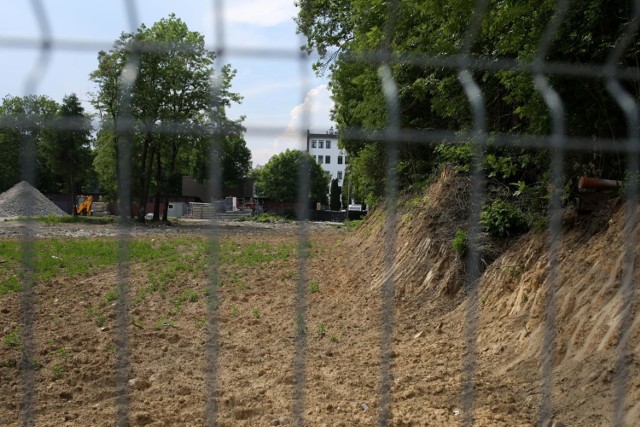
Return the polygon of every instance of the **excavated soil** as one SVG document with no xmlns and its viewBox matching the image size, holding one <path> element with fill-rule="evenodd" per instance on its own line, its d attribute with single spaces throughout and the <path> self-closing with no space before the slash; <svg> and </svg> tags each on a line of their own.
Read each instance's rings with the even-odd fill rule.
<svg viewBox="0 0 640 427">
<path fill-rule="evenodd" d="M 466 179 L 446 171 L 414 207 L 399 210 L 394 268 L 395 300 L 392 365 L 392 426 L 460 426 L 468 301 L 464 289 L 464 263 L 450 245 L 456 229 L 464 225 Z M 312 226 L 308 275 L 319 287 L 308 295 L 304 423 L 316 426 L 370 426 L 378 423 L 380 375 L 380 316 L 386 232 L 383 211 L 376 212 L 356 231 L 330 226 Z M 614 204 L 590 217 L 573 217 L 565 222 L 556 293 L 556 317 L 552 407 L 553 419 L 568 426 L 612 426 L 621 305 L 620 291 L 623 264 L 624 218 L 621 206 Z M 217 421 L 220 426 L 293 425 L 296 258 L 287 256 L 256 265 L 221 266 L 217 396 Z M 495 243 L 485 255 L 485 269 L 478 286 L 479 297 L 475 367 L 474 426 L 536 426 L 540 399 L 540 351 L 545 322 L 548 238 L 544 232 L 532 232 L 509 242 Z M 114 377 L 115 303 L 103 303 L 104 323 L 99 327 L 87 310 L 102 302 L 118 281 L 114 266 L 84 277 L 59 276 L 36 289 L 37 397 L 37 424 L 44 426 L 114 425 L 116 419 Z M 185 288 L 204 294 L 207 281 L 203 271 L 184 272 L 164 297 L 150 295 L 143 304 L 132 304 L 130 334 L 131 364 L 130 424 L 158 426 L 203 425 L 205 406 L 205 349 L 207 311 L 204 298 L 182 305 L 178 314 L 167 317 Z M 0 344 L 0 425 L 20 426 L 20 349 Z M 221 240 L 239 246 L 258 241 L 274 247 L 297 244 L 297 227 L 283 223 L 269 228 L 235 227 L 219 229 Z M 634 426 L 640 417 L 639 321 L 634 317 L 627 358 L 626 422 Z M 202 239 L 207 227 L 176 227 L 145 230 L 133 236 L 161 247 L 180 238 Z M 20 293 L 0 296 L 0 336 L 5 337 L 19 325 Z M 75 225 L 40 226 L 39 238 L 77 239 L 78 228 L 98 239 L 103 231 Z M 134 261 L 130 270 L 131 296 L 148 287 L 151 274 Z M 6 233 L 4 239 L 15 239 L 14 233 Z"/>
</svg>

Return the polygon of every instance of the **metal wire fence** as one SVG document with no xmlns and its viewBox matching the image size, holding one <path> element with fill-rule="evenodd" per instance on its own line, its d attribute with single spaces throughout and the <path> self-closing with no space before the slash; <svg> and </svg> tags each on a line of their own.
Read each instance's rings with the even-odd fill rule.
<svg viewBox="0 0 640 427">
<path fill-rule="evenodd" d="M 386 144 L 387 161 L 385 197 L 386 231 L 384 266 L 386 272 L 381 294 L 380 386 L 378 424 L 383 426 L 391 423 L 392 353 L 394 327 L 395 288 L 394 265 L 396 249 L 398 182 L 396 171 L 399 143 L 422 144 L 458 143 L 471 140 L 474 148 L 469 225 L 469 253 L 467 259 L 466 289 L 468 302 L 466 314 L 463 401 L 463 425 L 472 425 L 474 420 L 477 325 L 479 298 L 477 285 L 480 274 L 480 208 L 485 197 L 483 155 L 488 136 L 486 100 L 473 71 L 515 71 L 529 74 L 549 110 L 552 126 L 551 135 L 503 134 L 491 135 L 495 145 L 550 149 L 551 153 L 551 182 L 554 189 L 562 189 L 563 157 L 568 150 L 591 149 L 595 143 L 602 151 L 620 149 L 612 140 L 602 138 L 597 141 L 566 135 L 564 101 L 547 80 L 551 76 L 604 79 L 608 91 L 624 113 L 628 131 L 624 147 L 628 158 L 627 170 L 630 175 L 638 175 L 637 157 L 640 150 L 637 100 L 624 89 L 621 80 L 639 81 L 637 68 L 622 68 L 616 64 L 636 35 L 640 11 L 640 1 L 634 1 L 633 15 L 622 36 L 611 50 L 606 64 L 586 65 L 546 61 L 547 53 L 569 7 L 569 0 L 558 0 L 555 14 L 539 42 L 536 56 L 531 62 L 471 56 L 471 46 L 478 36 L 481 22 L 489 7 L 489 0 L 478 0 L 459 55 L 394 54 L 390 41 L 399 0 L 389 2 L 385 42 L 380 50 L 361 54 L 342 54 L 350 61 L 360 61 L 379 66 L 379 79 L 384 95 L 388 117 L 387 129 L 374 137 Z M 405 129 L 401 127 L 398 89 L 390 67 L 393 63 L 454 70 L 470 106 L 473 126 L 471 130 L 430 129 L 426 130 Z M 116 130 L 122 142 L 119 154 L 118 198 L 123 203 L 117 256 L 118 288 L 116 343 L 117 425 L 128 425 L 130 363 L 129 334 L 130 231 L 127 218 L 131 196 L 131 142 L 132 134 L 131 95 L 134 82 L 124 71 L 119 81 L 124 93 L 120 125 Z M 633 321 L 635 248 L 637 223 L 637 181 L 631 180 L 626 189 L 626 217 L 623 278 L 621 297 L 624 302 L 614 384 L 614 426 L 624 425 L 624 412 L 628 383 L 628 367 L 624 360 L 630 350 L 629 337 Z M 560 246 L 562 241 L 561 193 L 553 190 L 549 210 L 549 258 L 544 336 L 540 351 L 541 402 L 538 415 L 539 424 L 545 423 L 553 413 L 553 357 L 557 325 L 555 320 Z M 22 241 L 22 279 L 21 328 L 25 367 L 22 371 L 22 425 L 36 425 L 36 368 L 32 362 L 35 354 L 34 329 L 35 246 L 28 232 Z M 40 33 L 37 39 L 17 39 L 0 35 L 0 49 L 38 49 L 39 55 L 31 73 L 25 77 L 25 93 L 35 93 L 55 50 L 89 50 L 104 46 L 86 41 L 54 38 L 42 1 L 32 0 L 31 5 Z M 309 232 L 304 221 L 299 227 L 298 268 L 294 318 L 298 326 L 293 351 L 295 355 L 295 384 L 293 397 L 293 416 L 296 425 L 304 425 L 306 348 L 305 326 L 308 282 L 306 247 Z M 217 281 L 220 261 L 215 249 L 209 261 L 210 273 L 206 353 L 206 425 L 214 425 L 218 410 L 216 403 L 219 346 Z M 224 63 L 226 55 L 271 59 L 294 59 L 299 62 L 301 81 L 310 73 L 309 58 L 297 51 L 258 49 L 234 49 L 227 44 L 224 29 L 224 3 L 212 1 L 218 65 Z M 35 162 L 33 141 L 25 139 L 22 143 L 22 179 L 34 183 Z M 210 181 L 212 194 L 220 193 L 221 177 L 217 154 L 221 135 L 214 135 L 210 158 L 212 163 Z M 135 32 L 138 23 L 137 6 L 134 0 L 125 1 L 129 31 Z M 143 49 L 162 50 L 162 46 L 143 46 L 129 56 L 125 70 L 137 70 Z M 366 129 L 340 129 L 344 138 L 367 139 L 371 136 Z M 300 200 L 304 200 L 309 188 L 305 170 L 301 170 Z M 311 120 L 307 112 L 299 134 L 304 134 Z M 210 237 L 213 248 L 220 236 L 214 227 Z M 302 203 L 298 216 L 307 218 L 306 204 Z M 264 128 L 252 130 L 269 134 L 276 130 Z M 301 88 L 302 99 L 308 88 Z M 193 127 L 190 132 L 205 132 Z"/>
</svg>

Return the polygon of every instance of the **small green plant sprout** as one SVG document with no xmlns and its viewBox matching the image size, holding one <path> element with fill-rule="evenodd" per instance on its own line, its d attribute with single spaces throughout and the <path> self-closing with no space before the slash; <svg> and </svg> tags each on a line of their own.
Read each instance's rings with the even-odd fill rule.
<svg viewBox="0 0 640 427">
<path fill-rule="evenodd" d="M 320 338 L 323 338 L 326 334 L 326 324 L 324 323 L 319 323 L 317 326 L 317 333 Z"/>
<path fill-rule="evenodd" d="M 3 338 L 3 343 L 6 347 L 13 348 L 20 348 L 22 345 L 22 343 L 18 328 L 16 326 L 12 332 L 4 337 Z"/>
<path fill-rule="evenodd" d="M 71 354 L 69 350 L 63 347 L 61 347 L 55 351 L 55 355 L 60 358 L 65 359 L 69 358 Z"/>
<path fill-rule="evenodd" d="M 198 294 L 195 290 L 191 289 L 186 289 L 188 290 L 183 291 L 178 297 L 176 301 L 176 305 L 181 305 L 186 302 L 197 302 L 199 298 Z"/>
<path fill-rule="evenodd" d="M 64 367 L 61 365 L 55 364 L 52 368 L 54 376 L 55 379 L 59 379 L 61 378 L 63 373 L 64 373 Z"/>
<path fill-rule="evenodd" d="M 171 327 L 175 327 L 175 322 L 165 317 L 162 318 L 154 323 L 154 328 L 157 329 L 167 328 Z"/>
<path fill-rule="evenodd" d="M 237 305 L 235 304 L 233 304 L 231 308 L 231 311 L 232 315 L 237 316 L 239 314 L 239 310 Z"/>
<path fill-rule="evenodd" d="M 252 314 L 255 319 L 259 319 L 261 315 L 260 310 L 257 308 L 253 308 L 252 310 Z"/>
<path fill-rule="evenodd" d="M 458 254 L 463 255 L 467 252 L 468 246 L 468 239 L 467 232 L 463 229 L 457 229 L 457 230 L 452 242 L 452 247 Z"/>
<path fill-rule="evenodd" d="M 118 297 L 118 293 L 117 289 L 113 289 L 105 295 L 104 299 L 105 303 L 106 304 L 110 302 L 116 301 Z"/>
<path fill-rule="evenodd" d="M 336 335 L 335 334 L 331 334 L 330 339 L 333 342 L 338 342 L 338 339 Z"/>
<path fill-rule="evenodd" d="M 309 293 L 315 293 L 319 292 L 319 283 L 316 281 L 311 281 L 308 286 Z"/>
</svg>

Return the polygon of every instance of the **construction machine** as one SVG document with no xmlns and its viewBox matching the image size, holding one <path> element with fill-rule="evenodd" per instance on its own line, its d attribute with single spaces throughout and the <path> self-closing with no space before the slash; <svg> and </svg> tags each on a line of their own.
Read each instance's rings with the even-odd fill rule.
<svg viewBox="0 0 640 427">
<path fill-rule="evenodd" d="M 90 216 L 92 213 L 91 209 L 93 201 L 93 195 L 85 196 L 81 195 L 76 198 L 76 215 Z"/>
</svg>

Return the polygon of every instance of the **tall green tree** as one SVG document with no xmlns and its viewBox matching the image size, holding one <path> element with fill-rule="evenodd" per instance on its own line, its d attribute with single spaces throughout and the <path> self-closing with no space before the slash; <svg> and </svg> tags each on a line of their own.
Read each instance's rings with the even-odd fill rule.
<svg viewBox="0 0 640 427">
<path fill-rule="evenodd" d="M 160 218 L 159 208 L 161 200 L 165 201 L 165 219 L 169 193 L 175 190 L 178 175 L 196 171 L 203 178 L 208 165 L 212 135 L 219 135 L 224 141 L 220 146 L 233 148 L 244 145 L 242 119 L 234 122 L 226 116 L 225 109 L 234 102 L 240 102 L 242 97 L 230 91 L 231 81 L 235 72 L 228 66 L 223 67 L 219 75 L 214 75 L 214 54 L 205 48 L 203 35 L 189 30 L 184 22 L 173 14 L 148 27 L 143 24 L 135 33 L 123 33 L 108 52 L 101 51 L 98 56 L 99 67 L 89 76 L 98 88 L 92 102 L 109 122 L 113 132 L 105 133 L 98 143 L 112 145 L 113 149 L 106 147 L 102 152 L 111 151 L 116 157 L 115 166 L 117 175 L 120 167 L 117 160 L 121 145 L 118 131 L 124 120 L 133 119 L 132 152 L 132 189 L 135 199 L 142 208 L 139 219 L 143 221 L 144 207 L 150 195 L 154 195 L 154 221 Z M 125 93 L 126 86 L 120 82 L 128 60 L 139 65 L 129 94 Z M 235 173 L 243 176 L 249 169 L 248 162 L 245 169 L 236 168 Z M 237 131 L 229 135 L 223 132 L 230 127 Z M 112 142 L 106 141 L 107 135 L 112 136 Z M 125 111 L 129 111 L 132 117 L 125 117 Z M 230 137 L 234 143 L 225 144 Z M 125 103 L 128 99 L 130 103 L 127 110 Z M 108 164 L 101 160 L 104 167 Z"/>
<path fill-rule="evenodd" d="M 387 114 L 377 70 L 379 64 L 365 59 L 388 44 L 393 55 L 426 55 L 433 57 L 451 56 L 451 64 L 456 65 L 454 56 L 461 52 L 476 2 L 469 0 L 406 0 L 398 3 L 391 18 L 388 1 L 379 0 L 297 0 L 300 10 L 296 20 L 299 32 L 308 38 L 304 50 L 318 53 L 320 58 L 314 67 L 319 72 L 328 71 L 334 104 L 333 119 L 341 129 L 358 128 L 366 131 L 372 136 L 365 141 L 341 137 L 340 142 L 355 162 L 361 154 L 371 159 L 372 151 L 364 151 L 364 147 L 376 143 L 376 134 L 386 126 Z M 412 129 L 442 129 L 452 131 L 468 130 L 473 126 L 469 104 L 457 76 L 458 69 L 392 61 L 390 67 L 398 89 L 401 127 Z M 570 0 L 567 12 L 546 56 L 546 61 L 603 65 L 632 18 L 632 3 L 627 0 Z M 536 58 L 539 42 L 556 9 L 556 0 L 491 0 L 477 36 L 471 46 L 471 55 L 490 60 L 501 58 L 530 63 Z M 474 70 L 474 75 L 486 102 L 487 129 L 489 133 L 534 134 L 549 135 L 551 124 L 548 108 L 535 88 L 532 73 L 517 70 Z M 549 75 L 549 82 L 562 98 L 566 113 L 566 133 L 572 136 L 620 139 L 626 136 L 626 121 L 615 101 L 606 91 L 604 79 Z M 607 174 L 611 177 L 621 177 L 624 156 L 594 151 L 566 155 L 566 170 L 569 178 L 582 173 Z M 437 155 L 431 147 L 399 145 L 398 173 L 401 185 L 411 184 L 428 174 L 436 163 Z M 517 164 L 522 157 L 535 158 L 536 162 L 527 162 L 528 174 L 509 177 L 514 180 L 541 179 L 550 164 L 543 152 L 532 156 L 525 149 L 494 150 L 493 154 Z M 354 176 L 359 172 L 352 168 L 352 178 L 371 185 L 371 197 L 380 196 L 384 178 L 371 168 L 359 168 L 363 179 Z M 618 66 L 637 67 L 640 38 L 636 37 L 622 56 Z M 634 98 L 640 101 L 640 87 L 637 82 L 622 82 Z M 393 30 L 387 39 L 386 23 L 393 18 Z"/>
<path fill-rule="evenodd" d="M 257 177 L 257 192 L 262 196 L 279 202 L 290 202 L 298 200 L 299 180 L 299 170 L 303 161 L 307 163 L 309 184 L 309 192 L 308 196 L 311 201 L 327 204 L 327 195 L 330 177 L 308 153 L 297 150 L 288 150 L 284 152 L 273 156 L 260 170 L 256 171 Z"/>
<path fill-rule="evenodd" d="M 42 143 L 42 153 L 51 171 L 63 178 L 64 189 L 70 193 L 72 205 L 77 191 L 81 191 L 79 184 L 91 174 L 93 153 L 90 146 L 92 129 L 90 116 L 86 113 L 75 93 L 64 97 L 51 127 Z"/>
<path fill-rule="evenodd" d="M 42 150 L 43 141 L 45 140 L 48 128 L 51 124 L 58 109 L 58 104 L 49 97 L 36 95 L 21 97 L 7 95 L 3 99 L 0 108 L 0 154 L 0 193 L 17 184 L 22 178 L 21 168 L 24 143 L 30 142 L 36 151 L 28 154 L 35 156 L 36 170 L 36 182 L 32 183 L 42 192 L 55 192 L 59 190 L 59 179 L 49 168 Z"/>
</svg>

